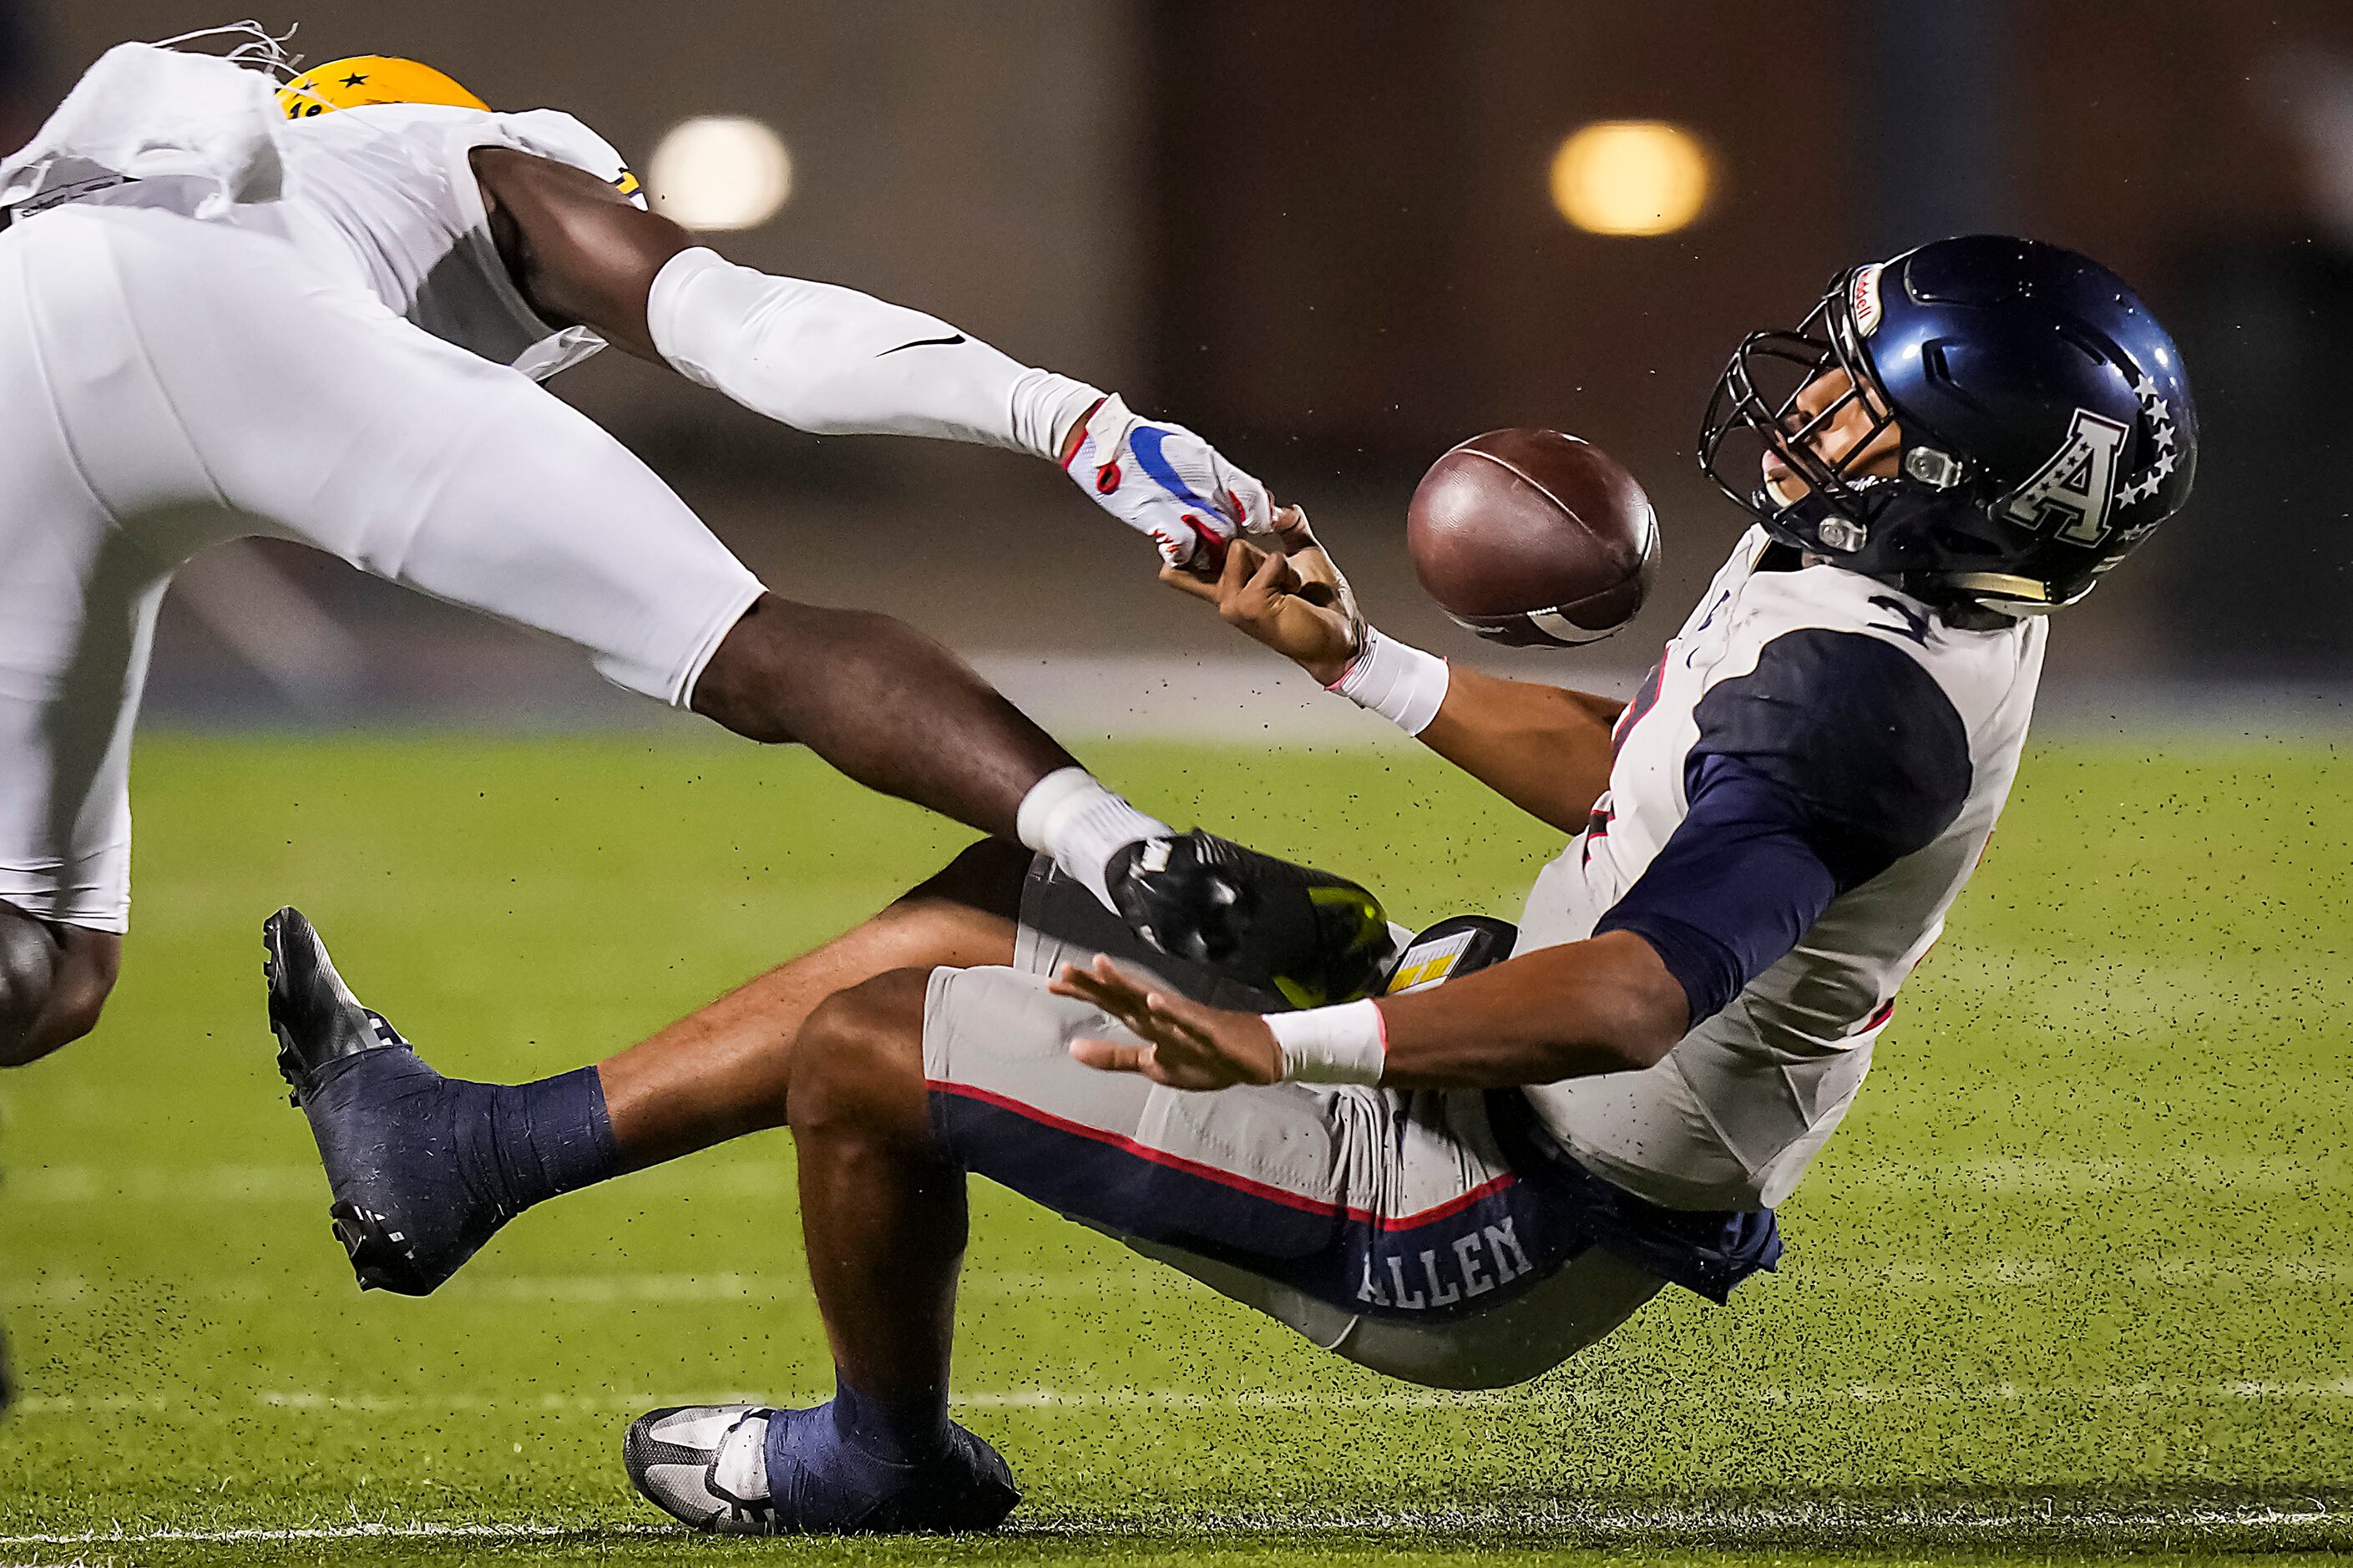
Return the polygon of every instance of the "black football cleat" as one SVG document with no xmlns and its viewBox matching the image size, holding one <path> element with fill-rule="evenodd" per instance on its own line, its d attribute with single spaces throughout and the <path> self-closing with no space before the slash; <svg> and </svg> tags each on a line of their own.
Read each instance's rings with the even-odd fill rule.
<svg viewBox="0 0 2353 1568">
<path fill-rule="evenodd" d="M 1157 949 L 1262 993 L 1279 994 L 1295 1007 L 1310 1007 L 1377 994 L 1394 951 L 1383 906 L 1370 891 L 1345 879 L 1271 857 L 1198 829 L 1179 837 L 1143 840 L 1124 848 L 1109 863 L 1106 879 L 1114 904 L 1128 925 Z"/>
<path fill-rule="evenodd" d="M 470 1178 L 458 1142 L 463 1121 L 451 1100 L 459 1091 L 479 1087 L 448 1081 L 420 1058 L 384 1016 L 362 1005 L 341 979 L 314 928 L 290 906 L 268 919 L 264 928 L 269 1022 L 280 1044 L 279 1067 L 309 1122 L 332 1188 L 331 1222 L 362 1288 L 422 1297 L 448 1279 L 511 1215 L 495 1195 Z"/>
</svg>

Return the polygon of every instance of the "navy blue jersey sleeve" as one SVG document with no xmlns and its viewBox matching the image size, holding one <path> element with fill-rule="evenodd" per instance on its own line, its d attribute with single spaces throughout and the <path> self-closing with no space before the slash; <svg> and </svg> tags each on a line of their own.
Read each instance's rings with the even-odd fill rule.
<svg viewBox="0 0 2353 1568">
<path fill-rule="evenodd" d="M 1697 795 L 1700 773 L 1710 757 L 1736 760 L 1783 786 L 1796 804 L 1801 833 L 1846 891 L 1936 839 L 1959 814 L 1973 784 L 1967 730 L 1949 698 L 1924 667 L 1898 647 L 1861 633 L 1807 628 L 1784 634 L 1765 646 L 1754 672 L 1720 682 L 1705 693 L 1694 711 L 1700 733 L 1684 763 L 1687 797 Z"/>
<path fill-rule="evenodd" d="M 1957 816 L 1972 784 L 1966 731 L 1953 705 L 1926 669 L 1900 649 L 1863 635 L 1808 627 L 1767 643 L 1755 671 L 1711 688 L 1694 710 L 1700 734 L 1685 763 L 1687 816 L 1638 879 L 1595 931 L 1630 930 L 1645 938 L 1687 992 L 1693 1025 L 1724 1008 L 1745 985 L 1790 950 L 1838 894 L 1862 884 L 1935 839 Z"/>
<path fill-rule="evenodd" d="M 1685 991 L 1692 1026 L 1722 1010 L 1749 981 L 1788 952 L 1837 895 L 1836 879 L 1806 838 L 1802 804 L 1779 782 L 1740 759 L 1713 758 L 1699 769 L 1687 816 L 1626 895 L 1597 923 L 1594 935 L 1625 929 L 1644 938 Z"/>
</svg>

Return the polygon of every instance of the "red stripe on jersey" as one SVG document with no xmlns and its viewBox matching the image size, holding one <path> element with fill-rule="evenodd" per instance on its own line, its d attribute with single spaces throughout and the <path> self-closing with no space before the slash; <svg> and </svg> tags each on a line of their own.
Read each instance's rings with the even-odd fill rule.
<svg viewBox="0 0 2353 1568">
<path fill-rule="evenodd" d="M 1516 1175 L 1506 1172 L 1439 1205 L 1402 1216 L 1383 1216 L 1367 1210 L 1296 1194 L 1174 1153 L 1146 1146 L 1122 1134 L 1081 1123 L 976 1086 L 926 1079 L 926 1089 L 985 1103 L 1055 1130 L 1077 1135 L 1155 1164 L 1199 1177 L 1237 1191 L 1306 1213 L 1339 1215 L 1382 1231 L 1409 1229 L 1447 1217 L 1493 1194 L 1516 1184 Z"/>
</svg>

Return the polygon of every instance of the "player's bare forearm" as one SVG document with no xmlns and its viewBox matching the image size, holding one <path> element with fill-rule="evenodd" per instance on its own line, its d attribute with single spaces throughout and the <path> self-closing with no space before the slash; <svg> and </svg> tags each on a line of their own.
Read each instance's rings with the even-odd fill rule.
<svg viewBox="0 0 2353 1568">
<path fill-rule="evenodd" d="M 1417 734 L 1425 744 L 1536 817 L 1572 835 L 1582 829 L 1607 783 L 1612 759 L 1611 727 L 1625 705 L 1615 700 L 1546 685 L 1506 679 L 1430 660 L 1428 664 L 1446 684 L 1438 711 Z M 1293 661 L 1328 688 L 1341 682 L 1354 660 L 1366 656 L 1367 631 L 1345 578 L 1317 541 L 1299 508 L 1283 508 L 1272 516 L 1272 529 L 1283 553 L 1272 554 L 1243 542 L 1228 550 L 1222 572 L 1211 581 L 1176 571 L 1163 572 L 1163 580 L 1184 594 L 1215 605 L 1228 624 Z"/>
<path fill-rule="evenodd" d="M 584 169 L 509 147 L 475 148 L 470 162 L 490 209 L 494 240 L 518 289 L 543 320 L 559 326 L 585 326 L 633 354 L 660 363 L 648 319 L 648 303 L 654 280 L 670 260 L 696 243 L 689 232 L 666 217 L 640 208 L 613 187 Z"/>
<path fill-rule="evenodd" d="M 1437 715 L 1418 737 L 1423 743 L 1540 820 L 1571 835 L 1584 829 L 1597 797 L 1607 788 L 1612 758 L 1611 727 L 1625 704 L 1616 700 L 1544 684 L 1514 681 L 1456 666 L 1451 668 L 1446 695 Z"/>
<path fill-rule="evenodd" d="M 1542 949 L 1440 986 L 1380 1001 L 1388 1053 L 1383 1085 L 1399 1089 L 1449 1089 L 1517 1087 L 1650 1067 L 1664 1057 L 1687 1029 L 1689 1004 L 1684 991 L 1648 943 L 1633 932 L 1614 931 L 1587 941 Z"/>
<path fill-rule="evenodd" d="M 1522 1087 L 1654 1066 L 1688 1028 L 1689 1003 L 1684 990 L 1646 941 L 1630 931 L 1616 931 L 1578 942 L 1544 949 L 1448 984 L 1377 1002 L 1384 1047 L 1379 1083 L 1393 1089 L 1449 1090 Z M 1091 1003 L 1142 1041 L 1082 1037 L 1071 1047 L 1075 1058 L 1100 1070 L 1135 1073 L 1176 1088 L 1196 1091 L 1276 1082 L 1285 1075 L 1284 1048 L 1269 1016 L 1205 1005 L 1168 991 L 1103 956 L 1088 968 L 1065 964 L 1050 986 L 1056 994 Z"/>
</svg>

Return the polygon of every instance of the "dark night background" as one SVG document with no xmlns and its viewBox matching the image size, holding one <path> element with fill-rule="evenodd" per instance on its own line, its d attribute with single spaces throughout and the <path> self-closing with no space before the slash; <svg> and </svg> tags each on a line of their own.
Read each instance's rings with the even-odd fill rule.
<svg viewBox="0 0 2353 1568">
<path fill-rule="evenodd" d="M 1637 628 L 1558 671 L 1641 664 L 1736 535 L 1741 520 L 1695 474 L 1689 448 L 1711 380 L 1743 331 L 1794 322 L 1836 268 L 1952 232 L 2010 228 L 2089 250 L 2137 283 L 2185 344 L 2204 434 L 2191 508 L 2056 630 L 2057 684 L 2161 702 L 2251 689 L 2327 692 L 2353 642 L 2353 541 L 2345 498 L 2353 336 L 2353 7 L 2316 0 L 1652 0 L 1640 7 L 1563 0 L 772 0 L 763 5 L 313 0 L 262 15 L 313 62 L 359 51 L 407 54 L 441 65 L 499 107 L 572 110 L 640 163 L 667 128 L 694 113 L 751 114 L 776 128 L 793 154 L 794 195 L 772 223 L 714 241 L 750 264 L 843 282 L 935 311 L 1021 357 L 1093 380 L 1201 430 L 1318 516 L 1383 624 L 1454 654 L 1476 649 L 1419 601 L 1401 556 L 1401 507 L 1419 469 L 1452 441 L 1498 424 L 1554 424 L 1605 445 L 1650 485 L 1665 523 L 1670 571 Z M 660 373 L 610 354 L 557 384 L 668 474 L 780 591 L 890 607 L 981 656 L 1227 651 L 1216 629 L 1150 582 L 1145 556 L 1041 468 L 1002 455 L 880 440 L 821 442 L 776 428 Z M 490 691 L 529 709 L 600 713 L 602 699 L 555 652 L 363 582 L 337 563 L 242 547 L 192 568 L 167 617 L 154 686 L 160 713 L 194 721 L 460 710 Z M 1546 196 L 1553 150 L 1588 121 L 1672 121 L 1709 149 L 1715 194 L 1696 224 L 1659 238 L 1601 237 L 1570 227 Z M 102 47 L 225 20 L 175 0 L 23 0 L 0 11 L 8 129 L 17 140 Z M 350 679 L 322 696 L 267 668 L 278 620 L 345 639 Z"/>
</svg>

